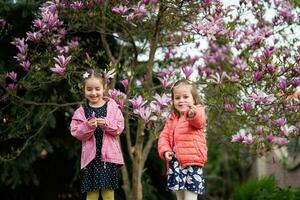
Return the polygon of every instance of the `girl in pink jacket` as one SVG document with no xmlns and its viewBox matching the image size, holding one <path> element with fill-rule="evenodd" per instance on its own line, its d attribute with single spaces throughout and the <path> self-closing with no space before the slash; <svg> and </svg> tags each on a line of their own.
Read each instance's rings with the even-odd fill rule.
<svg viewBox="0 0 300 200">
<path fill-rule="evenodd" d="M 207 160 L 207 151 L 206 140 L 204 130 L 205 130 L 206 118 L 204 107 L 200 102 L 200 100 L 198 96 L 196 87 L 189 80 L 180 80 L 174 84 L 171 91 L 173 107 L 173 111 L 167 120 L 163 130 L 159 136 L 158 147 L 159 157 L 167 161 L 167 191 L 174 191 L 178 200 L 197 200 L 197 194 L 204 194 L 204 181 L 202 168 L 205 164 Z"/>
<path fill-rule="evenodd" d="M 84 79 L 83 84 L 84 95 L 87 101 L 84 105 L 80 106 L 74 113 L 70 126 L 72 135 L 76 138 L 81 141 L 82 145 L 81 162 L 82 177 L 81 192 L 87 193 L 87 200 L 98 200 L 100 192 L 103 200 L 114 200 L 114 190 L 118 188 L 118 175 L 120 165 L 124 164 L 122 153 L 118 138 L 124 128 L 124 118 L 117 104 L 114 100 L 104 97 L 104 93 L 106 89 L 106 81 L 103 75 L 92 70 L 91 70 L 83 74 Z"/>
</svg>

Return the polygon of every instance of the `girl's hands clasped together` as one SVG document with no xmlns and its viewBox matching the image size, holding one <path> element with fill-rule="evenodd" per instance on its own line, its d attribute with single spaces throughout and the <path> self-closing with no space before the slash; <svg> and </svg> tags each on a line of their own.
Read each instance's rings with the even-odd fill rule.
<svg viewBox="0 0 300 200">
<path fill-rule="evenodd" d="M 89 125 L 95 128 L 98 126 L 101 128 L 105 126 L 106 123 L 104 118 L 94 118 L 96 117 L 89 119 L 88 122 Z"/>
<path fill-rule="evenodd" d="M 93 127 L 96 128 L 97 126 L 97 118 L 92 118 L 88 120 L 88 124 Z"/>
<path fill-rule="evenodd" d="M 106 124 L 106 122 L 104 118 L 97 118 L 97 125 L 101 128 L 103 128 Z"/>
</svg>

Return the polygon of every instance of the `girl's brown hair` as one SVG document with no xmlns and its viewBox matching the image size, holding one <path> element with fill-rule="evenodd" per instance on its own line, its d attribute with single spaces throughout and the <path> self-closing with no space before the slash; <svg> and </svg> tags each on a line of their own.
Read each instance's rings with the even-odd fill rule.
<svg viewBox="0 0 300 200">
<path fill-rule="evenodd" d="M 94 69 L 89 69 L 85 72 L 84 72 L 83 76 L 82 87 L 83 91 L 84 91 L 86 80 L 87 80 L 94 77 L 95 78 L 99 79 L 102 84 L 105 91 L 106 91 L 107 86 L 107 82 L 105 78 L 105 74 L 102 71 Z"/>
<path fill-rule="evenodd" d="M 201 104 L 199 105 L 203 105 L 203 103 L 200 97 L 199 97 L 197 89 L 195 85 L 192 81 L 185 79 L 181 79 L 183 80 L 180 80 L 174 83 L 171 89 L 171 94 L 172 102 L 175 102 L 174 101 L 174 88 L 176 88 L 178 86 L 183 85 L 187 85 L 191 86 L 191 93 L 193 97 L 194 101 L 195 106 L 196 105 Z M 172 108 L 173 111 L 177 112 L 174 106 L 174 103 L 173 103 Z"/>
</svg>

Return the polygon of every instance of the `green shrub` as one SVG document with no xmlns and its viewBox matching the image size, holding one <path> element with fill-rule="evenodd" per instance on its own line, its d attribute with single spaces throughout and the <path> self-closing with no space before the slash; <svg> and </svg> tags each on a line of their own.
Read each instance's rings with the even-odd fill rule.
<svg viewBox="0 0 300 200">
<path fill-rule="evenodd" d="M 237 186 L 233 194 L 233 200 L 300 200 L 300 189 L 296 189 L 288 187 L 282 188 L 278 187 L 274 177 L 268 177 L 257 180 L 250 180 L 247 182 L 239 186 Z"/>
</svg>

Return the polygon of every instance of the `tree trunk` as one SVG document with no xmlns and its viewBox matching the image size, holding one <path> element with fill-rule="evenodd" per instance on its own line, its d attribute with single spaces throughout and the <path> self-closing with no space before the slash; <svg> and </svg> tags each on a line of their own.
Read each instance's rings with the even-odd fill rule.
<svg viewBox="0 0 300 200">
<path fill-rule="evenodd" d="M 132 182 L 132 199 L 137 200 L 142 200 L 143 195 L 142 182 L 141 184 L 142 176 L 142 168 L 144 167 L 141 167 L 141 158 L 136 157 L 135 162 L 133 164 Z M 139 155 L 136 156 L 142 157 L 140 155 L 142 154 L 138 153 Z"/>
<path fill-rule="evenodd" d="M 142 182 L 142 172 L 144 167 L 144 163 L 142 159 L 143 152 L 144 134 L 145 124 L 139 118 L 138 123 L 136 139 L 136 142 L 134 148 L 133 157 L 132 186 L 132 196 L 134 200 L 142 200 L 143 195 Z"/>
</svg>

